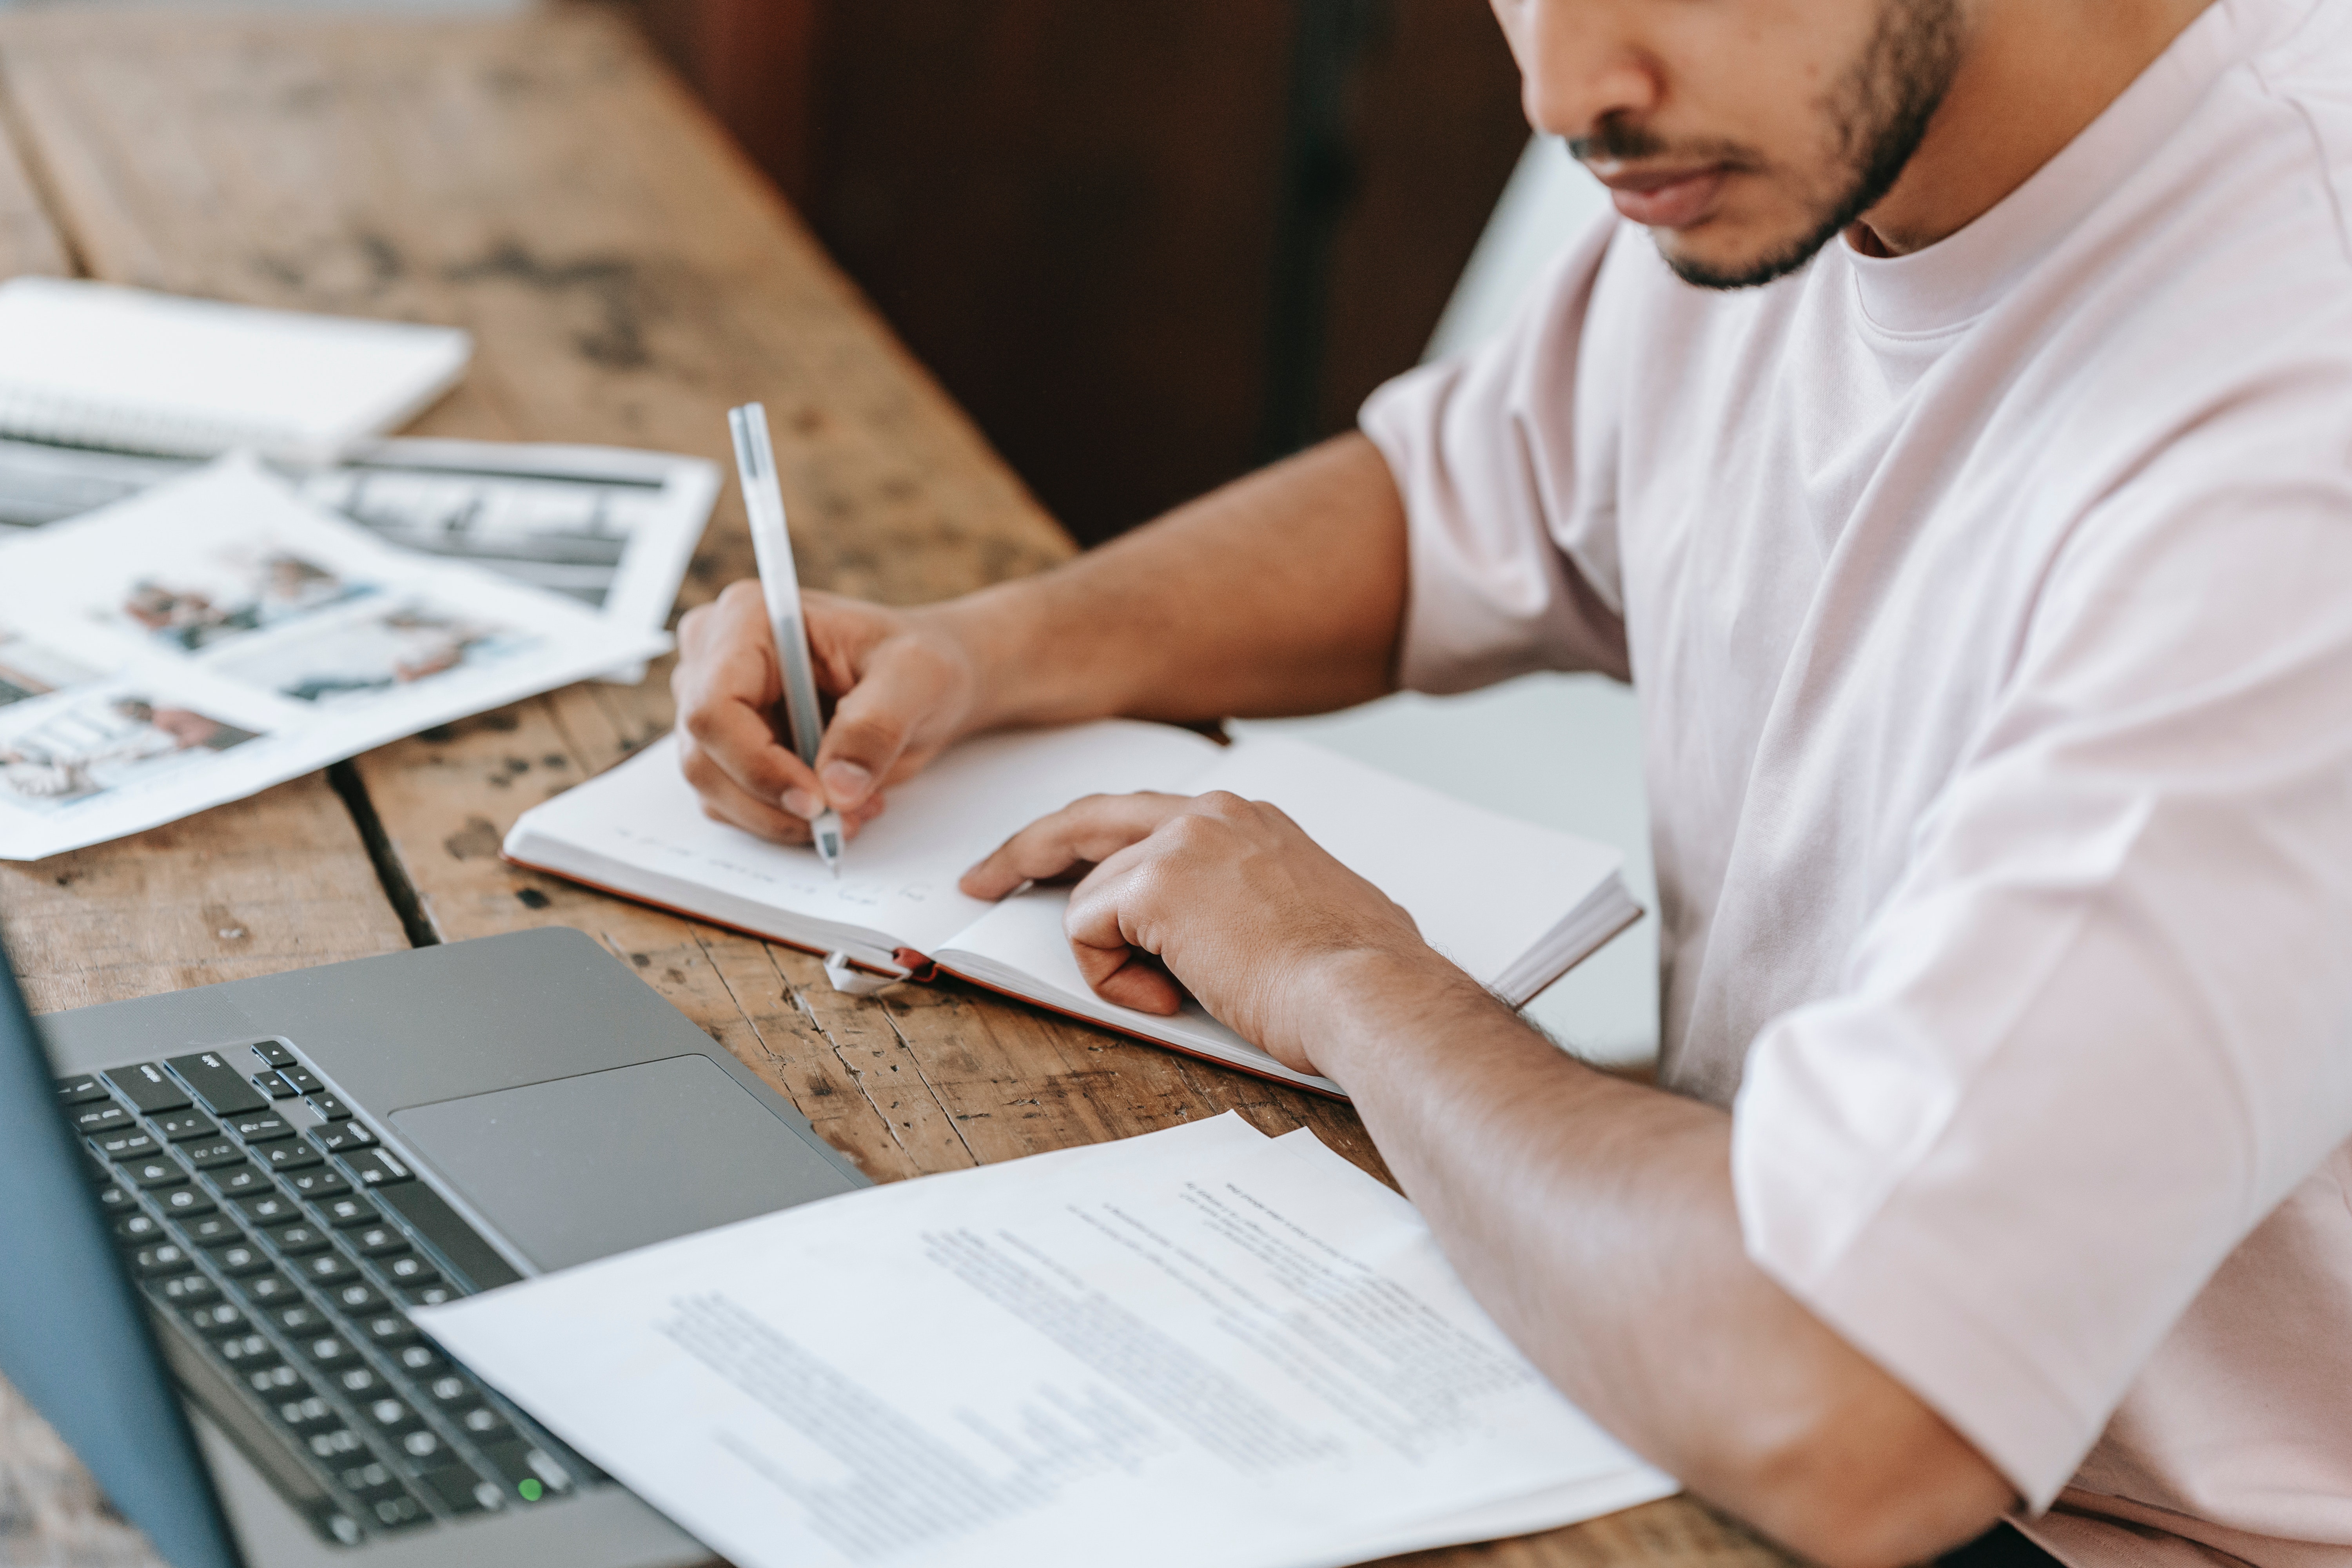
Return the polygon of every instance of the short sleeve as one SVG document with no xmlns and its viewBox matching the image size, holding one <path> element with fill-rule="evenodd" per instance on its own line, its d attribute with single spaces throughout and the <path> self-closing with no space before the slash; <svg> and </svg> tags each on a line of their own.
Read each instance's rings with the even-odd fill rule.
<svg viewBox="0 0 2352 1568">
<path fill-rule="evenodd" d="M 1410 589 L 1397 676 L 1407 688 L 1439 692 L 1470 689 L 1535 669 L 1593 670 L 1627 677 L 1612 498 L 1614 405 L 1589 390 L 1605 368 L 1594 363 L 1588 313 L 1619 226 L 1612 215 L 1569 247 L 1511 327 L 1465 355 L 1422 367 L 1385 384 L 1363 405 L 1360 426 L 1385 456 L 1404 502 L 1410 527 Z"/>
<path fill-rule="evenodd" d="M 1943 1414 L 2041 1510 L 2082 1461 L 2143 1365 L 2229 1254 L 2352 1131 L 2352 386 L 2242 418 L 2240 432 L 2183 441 L 2084 518 L 2054 563 L 2001 702 L 1920 831 L 1905 875 L 1854 949 L 1838 994 L 1777 1017 L 1756 1039 L 1734 1111 L 1734 1184 L 1750 1256 L 1815 1313 Z"/>
</svg>

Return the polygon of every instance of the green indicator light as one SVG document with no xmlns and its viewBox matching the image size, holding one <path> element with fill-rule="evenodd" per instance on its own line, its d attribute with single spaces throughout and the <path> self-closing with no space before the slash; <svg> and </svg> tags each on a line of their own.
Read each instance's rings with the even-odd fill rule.
<svg viewBox="0 0 2352 1568">
<path fill-rule="evenodd" d="M 525 1501 L 535 1502 L 541 1500 L 543 1495 L 543 1486 L 538 1479 L 525 1479 L 518 1484 L 518 1492 Z"/>
</svg>

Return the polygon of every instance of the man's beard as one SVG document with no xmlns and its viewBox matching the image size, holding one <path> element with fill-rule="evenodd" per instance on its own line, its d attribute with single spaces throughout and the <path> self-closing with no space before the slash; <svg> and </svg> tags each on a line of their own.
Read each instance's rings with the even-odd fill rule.
<svg viewBox="0 0 2352 1568">
<path fill-rule="evenodd" d="M 1872 38 L 1822 103 L 1844 178 L 1835 195 L 1821 205 L 1816 221 L 1801 238 L 1744 266 L 1726 269 L 1660 250 L 1671 269 L 1687 284 L 1725 290 L 1761 286 L 1798 270 L 1885 197 L 1916 153 L 1957 71 L 1964 36 L 1959 0 L 1885 0 Z M 1634 125 L 1605 120 L 1591 137 L 1570 140 L 1569 150 L 1576 158 L 1627 161 L 1666 154 L 1673 147 Z"/>
</svg>

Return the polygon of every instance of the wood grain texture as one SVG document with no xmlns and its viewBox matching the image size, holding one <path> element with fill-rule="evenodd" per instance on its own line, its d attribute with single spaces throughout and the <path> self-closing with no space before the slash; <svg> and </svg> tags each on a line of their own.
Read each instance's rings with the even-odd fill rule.
<svg viewBox="0 0 2352 1568">
<path fill-rule="evenodd" d="M 62 237 L 43 204 L 18 148 L 9 134 L 5 100 L 0 99 L 0 279 L 25 274 L 66 276 L 72 270 Z"/>
<path fill-rule="evenodd" d="M 724 407 L 755 397 L 769 405 L 806 580 L 898 603 L 931 599 L 1043 567 L 1072 547 L 760 180 L 630 32 L 601 15 L 559 11 L 512 23 L 398 24 L 49 14 L 0 21 L 0 68 L 77 253 L 99 277 L 258 303 L 458 323 L 477 334 L 474 371 L 419 426 L 428 434 L 642 444 L 725 458 Z M 1135 1133 L 1235 1109 L 1271 1133 L 1304 1125 L 1376 1173 L 1381 1163 L 1347 1108 L 951 986 L 899 986 L 866 1001 L 835 994 L 809 956 L 505 866 L 496 849 L 521 810 L 630 756 L 669 724 L 662 670 L 641 689 L 580 686 L 384 747 L 355 764 L 395 870 L 434 936 L 453 940 L 559 921 L 589 932 L 793 1103 L 866 1172 L 886 1180 Z M 399 945 L 400 937 L 332 795 L 313 779 L 151 837 L 0 879 L 1 908 L 23 913 L 37 993 L 51 1005 Z M 1779 1558 L 1680 1500 L 1527 1542 L 1422 1557 L 1423 1563 L 1766 1564 Z M 37 1450 L 0 1434 L 0 1474 L 46 1498 L 0 1550 L 62 1563 L 106 1523 L 84 1506 L 75 1524 L 44 1524 L 77 1493 Z M 738 502 L 729 498 L 696 560 L 686 603 L 751 570 Z"/>
</svg>

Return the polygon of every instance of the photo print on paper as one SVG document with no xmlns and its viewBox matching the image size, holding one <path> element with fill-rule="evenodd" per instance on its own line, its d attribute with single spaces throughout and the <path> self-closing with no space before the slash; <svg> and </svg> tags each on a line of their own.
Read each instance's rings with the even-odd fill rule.
<svg viewBox="0 0 2352 1568">
<path fill-rule="evenodd" d="M 455 672 L 478 668 L 525 653 L 541 639 L 429 599 L 413 599 L 388 609 L 344 619 L 241 652 L 216 666 L 222 673 L 299 701 L 324 705 L 380 698 Z"/>
<path fill-rule="evenodd" d="M 93 693 L 61 706 L 18 730 L 0 735 L 0 803 L 43 811 L 68 807 L 212 757 L 258 738 L 257 731 L 232 725 L 193 709 L 135 689 Z"/>
<path fill-rule="evenodd" d="M 292 551 L 257 541 L 255 544 L 220 550 L 188 563 L 135 574 L 124 588 L 118 602 L 100 617 L 183 652 L 197 653 L 253 633 L 289 624 L 375 591 L 374 584 L 348 581 L 333 570 Z"/>
<path fill-rule="evenodd" d="M 97 679 L 100 672 L 86 667 L 72 658 L 0 626 L 0 709 Z"/>
</svg>

